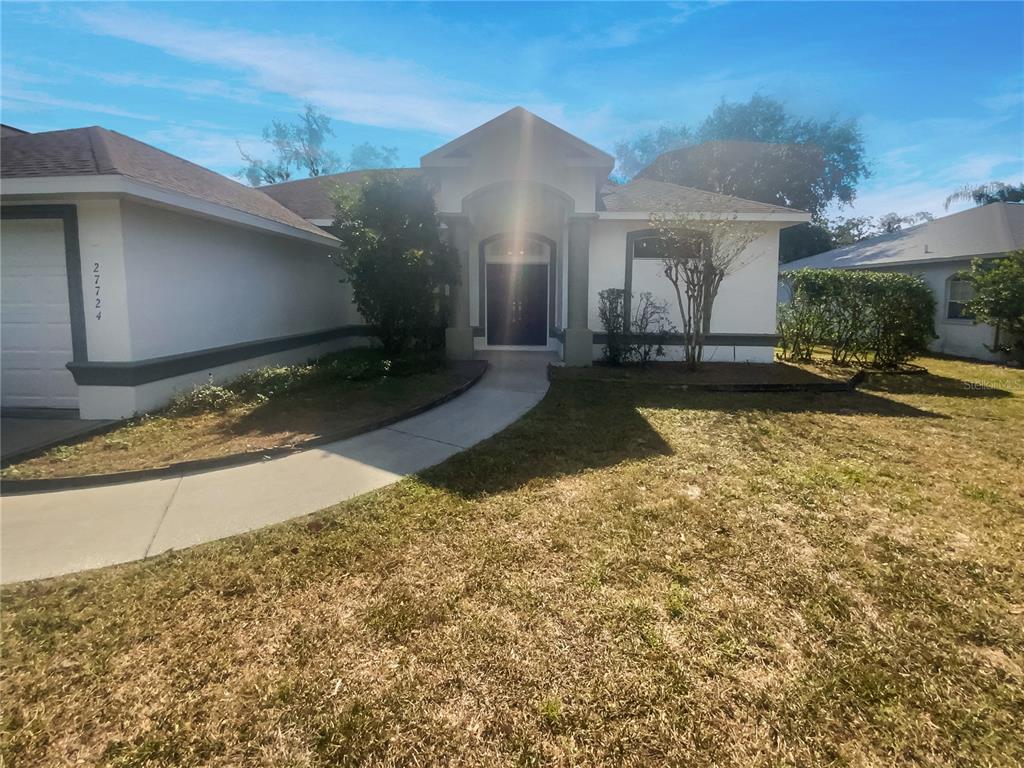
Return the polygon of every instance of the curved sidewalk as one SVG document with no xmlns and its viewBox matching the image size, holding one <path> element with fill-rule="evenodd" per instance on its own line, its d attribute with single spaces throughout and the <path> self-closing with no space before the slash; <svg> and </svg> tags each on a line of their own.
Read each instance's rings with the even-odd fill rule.
<svg viewBox="0 0 1024 768">
<path fill-rule="evenodd" d="M 546 367 L 554 355 L 531 352 L 493 352 L 480 354 L 491 362 L 488 372 L 473 389 L 436 409 L 376 431 L 278 459 L 255 464 L 120 485 L 7 497 L 0 500 L 0 581 L 7 583 L 49 577 L 135 560 L 252 530 L 307 514 L 389 484 L 404 476 L 434 465 L 504 429 L 536 405 L 547 391 Z"/>
</svg>

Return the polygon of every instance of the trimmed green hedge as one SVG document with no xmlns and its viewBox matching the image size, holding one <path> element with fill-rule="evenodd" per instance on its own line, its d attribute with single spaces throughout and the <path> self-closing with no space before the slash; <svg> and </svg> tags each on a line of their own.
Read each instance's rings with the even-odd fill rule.
<svg viewBox="0 0 1024 768">
<path fill-rule="evenodd" d="M 935 299 L 930 289 L 921 277 L 899 273 L 805 268 L 785 274 L 780 278 L 789 291 L 790 302 L 780 306 L 778 324 L 783 357 L 789 360 L 809 360 L 814 347 L 826 346 L 832 349 L 832 362 L 870 364 L 883 368 L 895 368 L 926 349 L 928 342 L 935 337 L 934 327 Z"/>
</svg>

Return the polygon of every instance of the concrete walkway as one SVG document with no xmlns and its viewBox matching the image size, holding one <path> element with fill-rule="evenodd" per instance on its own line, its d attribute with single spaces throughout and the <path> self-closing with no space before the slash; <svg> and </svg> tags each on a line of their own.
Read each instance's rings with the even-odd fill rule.
<svg viewBox="0 0 1024 768">
<path fill-rule="evenodd" d="M 256 464 L 121 485 L 7 497 L 0 500 L 0 581 L 6 583 L 48 577 L 135 560 L 252 530 L 307 514 L 386 485 L 438 463 L 507 427 L 536 405 L 547 391 L 546 367 L 554 355 L 531 352 L 491 352 L 484 355 L 492 365 L 481 381 L 466 393 L 437 408 L 386 428 L 289 456 Z"/>
</svg>

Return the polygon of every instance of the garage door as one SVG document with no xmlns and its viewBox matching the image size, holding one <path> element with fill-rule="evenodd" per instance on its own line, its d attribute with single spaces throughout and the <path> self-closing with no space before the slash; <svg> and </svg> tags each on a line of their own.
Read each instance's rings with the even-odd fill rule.
<svg viewBox="0 0 1024 768">
<path fill-rule="evenodd" d="M 66 365 L 73 358 L 63 225 L 60 220 L 41 219 L 37 220 L 3 220 L 0 229 L 0 372 L 0 397 L 3 407 L 78 408 L 77 387 Z"/>
</svg>

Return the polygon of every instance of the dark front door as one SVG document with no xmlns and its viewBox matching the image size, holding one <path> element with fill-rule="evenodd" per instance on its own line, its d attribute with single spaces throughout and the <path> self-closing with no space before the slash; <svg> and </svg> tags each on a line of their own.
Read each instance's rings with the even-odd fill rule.
<svg viewBox="0 0 1024 768">
<path fill-rule="evenodd" d="M 544 264 L 504 264 L 492 263 L 487 265 L 487 340 L 489 345 L 508 345 L 513 346 L 536 345 L 546 346 L 547 342 L 547 295 L 548 267 Z"/>
</svg>

